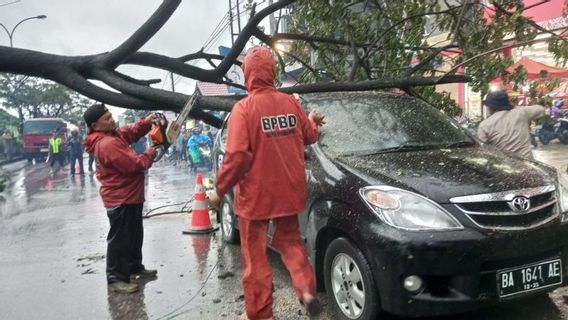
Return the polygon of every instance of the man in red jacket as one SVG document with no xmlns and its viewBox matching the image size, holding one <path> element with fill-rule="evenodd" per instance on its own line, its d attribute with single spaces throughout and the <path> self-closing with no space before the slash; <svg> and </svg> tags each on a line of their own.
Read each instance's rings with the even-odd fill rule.
<svg viewBox="0 0 568 320">
<path fill-rule="evenodd" d="M 156 151 L 154 147 L 150 147 L 143 153 L 138 155 L 130 148 L 130 144 L 136 141 L 149 132 L 152 126 L 155 116 L 142 119 L 132 126 L 118 128 L 111 114 L 103 104 L 96 104 L 89 107 L 83 116 L 89 131 L 88 135 L 84 144 L 88 153 L 93 153 L 96 158 L 96 176 L 101 184 L 100 192 L 110 223 L 110 228 L 107 239 L 107 261 L 106 272 L 109 291 L 123 293 L 132 293 L 139 289 L 138 284 L 130 282 L 131 278 L 150 278 L 156 276 L 157 271 L 146 269 L 142 263 L 142 253 L 143 235 L 142 212 L 144 200 L 144 172 L 152 166 Z"/>
<path fill-rule="evenodd" d="M 253 47 L 247 53 L 244 64 L 245 84 L 249 95 L 234 106 L 228 124 L 228 134 L 224 162 L 217 175 L 216 191 L 209 196 L 212 206 L 218 206 L 221 198 L 236 185 L 235 211 L 239 218 L 239 224 L 243 265 L 242 279 L 246 310 L 243 319 L 272 319 L 272 274 L 266 253 L 268 224 L 271 219 L 275 230 L 271 245 L 277 249 L 290 274 L 297 296 L 310 314 L 314 315 L 322 311 L 315 292 L 315 277 L 300 236 L 298 214 L 304 210 L 306 201 L 306 187 L 304 161 L 304 145 L 315 143 L 318 138 L 318 125 L 324 124 L 323 115 L 314 110 L 308 116 L 294 97 L 277 91 L 274 85 L 275 62 L 269 48 Z"/>
</svg>

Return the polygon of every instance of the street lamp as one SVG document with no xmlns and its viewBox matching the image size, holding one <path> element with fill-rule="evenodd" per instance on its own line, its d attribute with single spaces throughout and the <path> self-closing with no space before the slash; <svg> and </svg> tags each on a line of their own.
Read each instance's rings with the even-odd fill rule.
<svg viewBox="0 0 568 320">
<path fill-rule="evenodd" d="M 11 31 L 7 30 L 9 29 L 1 23 L 0 24 L 1 27 L 5 30 L 8 35 L 10 42 L 10 47 L 13 47 L 13 36 L 16 29 L 19 25 L 26 21 L 34 19 L 44 19 L 48 17 L 45 15 L 39 15 L 37 16 L 29 17 L 24 19 L 20 21 L 13 27 Z"/>
</svg>

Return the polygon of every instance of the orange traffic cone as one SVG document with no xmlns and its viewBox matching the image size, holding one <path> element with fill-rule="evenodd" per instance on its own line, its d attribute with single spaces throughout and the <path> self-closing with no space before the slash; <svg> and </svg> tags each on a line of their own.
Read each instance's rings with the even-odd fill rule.
<svg viewBox="0 0 568 320">
<path fill-rule="evenodd" d="M 201 174 L 197 174 L 196 180 L 196 184 L 193 202 L 192 211 L 191 225 L 189 229 L 181 232 L 184 234 L 204 234 L 216 231 L 219 227 L 213 227 L 210 219 L 206 196 L 203 185 L 203 179 Z"/>
</svg>

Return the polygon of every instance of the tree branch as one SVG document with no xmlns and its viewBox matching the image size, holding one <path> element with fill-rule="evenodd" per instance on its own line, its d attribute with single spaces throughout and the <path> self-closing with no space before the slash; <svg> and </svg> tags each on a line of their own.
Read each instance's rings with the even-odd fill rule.
<svg viewBox="0 0 568 320">
<path fill-rule="evenodd" d="M 502 51 L 503 49 L 523 46 L 531 44 L 551 40 L 552 36 L 551 37 L 539 39 L 535 39 L 522 42 L 514 43 L 496 48 L 489 50 L 474 56 L 458 64 L 444 74 L 439 80 L 445 80 L 445 78 L 457 70 L 464 65 L 474 60 L 489 54 L 496 52 Z"/>
<path fill-rule="evenodd" d="M 99 58 L 101 63 L 114 69 L 120 64 L 129 56 L 137 51 L 158 32 L 169 19 L 181 2 L 181 0 L 164 0 L 160 6 L 148 20 L 130 37 L 122 44 L 107 54 Z"/>
<path fill-rule="evenodd" d="M 444 51 L 450 48 L 455 48 L 458 46 L 451 44 L 449 45 L 443 46 L 435 49 L 432 53 L 421 61 L 415 66 L 413 67 L 405 73 L 405 76 L 410 76 L 417 72 L 417 71 L 421 69 L 439 54 L 443 51 Z"/>
<path fill-rule="evenodd" d="M 184 63 L 177 59 L 153 53 L 145 52 L 137 52 L 124 61 L 124 64 L 129 64 L 138 65 L 162 69 L 190 78 L 197 80 L 218 83 L 226 72 L 218 74 L 215 69 L 211 70 L 206 70 L 190 65 Z"/>
<path fill-rule="evenodd" d="M 440 77 L 416 77 L 393 79 L 370 80 L 354 82 L 339 82 L 323 83 L 307 84 L 299 86 L 283 88 L 280 88 L 279 91 L 287 93 L 301 93 L 323 92 L 346 91 L 365 91 L 383 89 L 408 87 L 417 86 L 425 86 L 448 83 L 463 82 L 470 82 L 471 78 L 464 75 L 452 75 L 444 78 Z"/>
<path fill-rule="evenodd" d="M 87 80 L 75 71 L 67 67 L 62 67 L 55 76 L 53 80 L 63 84 L 69 88 L 85 95 L 93 99 L 107 104 L 135 109 L 152 110 L 157 109 L 155 104 L 127 95 L 100 88 Z"/>
<path fill-rule="evenodd" d="M 95 79 L 102 81 L 114 89 L 125 94 L 143 99 L 165 109 L 174 110 L 185 103 L 190 97 L 184 94 L 176 92 L 172 92 L 160 89 L 139 85 L 125 80 L 114 72 L 104 69 L 96 69 L 92 71 L 91 76 Z"/>
<path fill-rule="evenodd" d="M 270 14 L 295 2 L 297 0 L 280 0 L 260 11 L 252 17 L 242 30 L 235 42 L 225 57 L 221 62 L 216 70 L 217 73 L 225 74 L 244 48 L 250 37 L 254 32 L 260 22 Z"/>
<path fill-rule="evenodd" d="M 159 79 L 156 79 L 142 80 L 134 78 L 122 73 L 115 71 L 116 74 L 120 77 L 127 81 L 133 82 L 133 83 L 141 85 L 148 86 L 152 84 L 160 83 L 163 80 Z"/>
<path fill-rule="evenodd" d="M 182 56 L 176 59 L 181 61 L 182 62 L 187 62 L 192 60 L 201 59 L 223 60 L 224 56 L 217 54 L 213 54 L 203 53 L 203 48 L 198 52 Z M 240 65 L 240 61 L 235 61 L 234 64 Z"/>
<path fill-rule="evenodd" d="M 535 22 L 532 20 L 527 18 L 526 21 L 534 28 L 544 33 L 550 34 L 554 38 L 566 41 L 566 39 L 557 34 L 552 31 L 545 28 L 539 25 Z M 494 1 L 492 3 L 497 10 L 498 11 L 506 15 L 511 16 L 512 14 L 500 5 Z M 549 1 L 544 1 L 540 3 L 539 2 L 538 5 L 542 4 Z M 537 4 L 536 4 L 532 6 L 530 7 L 533 7 L 537 5 Z"/>
</svg>

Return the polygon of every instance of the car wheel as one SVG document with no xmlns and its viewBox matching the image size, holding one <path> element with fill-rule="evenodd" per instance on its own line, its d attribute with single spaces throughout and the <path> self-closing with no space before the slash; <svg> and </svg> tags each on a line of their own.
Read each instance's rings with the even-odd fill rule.
<svg viewBox="0 0 568 320">
<path fill-rule="evenodd" d="M 324 262 L 324 275 L 325 287 L 333 312 L 337 319 L 351 320 L 355 319 L 360 320 L 368 320 L 375 319 L 381 314 L 379 296 L 371 274 L 371 269 L 366 259 L 361 251 L 347 239 L 343 238 L 337 238 L 329 246 L 326 251 Z"/>
<path fill-rule="evenodd" d="M 236 228 L 237 224 L 237 219 L 233 211 L 233 204 L 231 200 L 227 195 L 222 200 L 219 207 L 220 213 L 221 225 L 221 229 L 223 241 L 233 244 L 239 244 L 240 240 L 239 230 Z"/>
</svg>

